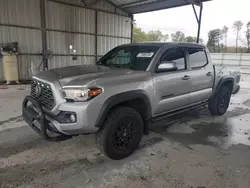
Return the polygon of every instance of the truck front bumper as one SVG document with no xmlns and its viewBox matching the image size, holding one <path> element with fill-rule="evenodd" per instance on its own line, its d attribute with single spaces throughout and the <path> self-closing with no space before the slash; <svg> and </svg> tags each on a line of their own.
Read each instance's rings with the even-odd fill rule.
<svg viewBox="0 0 250 188">
<path fill-rule="evenodd" d="M 86 115 L 88 110 L 86 106 L 82 105 L 73 104 L 65 103 L 60 105 L 59 109 L 60 113 L 53 115 L 45 111 L 42 107 L 37 100 L 30 96 L 26 96 L 23 102 L 22 110 L 22 114 L 24 119 L 40 136 L 46 140 L 51 141 L 61 141 L 69 139 L 76 135 L 88 133 L 92 133 L 98 131 L 98 128 L 92 125 L 88 126 L 85 124 L 89 122 L 88 121 Z M 75 115 L 75 121 L 71 122 L 68 115 L 70 113 Z M 56 134 L 56 136 L 50 136 L 51 134 L 54 135 Z"/>
<path fill-rule="evenodd" d="M 63 134 L 58 132 L 52 124 L 51 126 L 45 117 L 45 114 L 41 106 L 35 99 L 30 96 L 26 96 L 23 102 L 22 110 L 22 114 L 24 119 L 40 136 L 44 139 L 48 141 L 61 141 L 66 140 L 72 138 L 72 136 L 66 135 Z M 49 131 L 56 133 L 58 133 L 58 135 L 56 136 L 51 136 L 49 135 Z"/>
</svg>

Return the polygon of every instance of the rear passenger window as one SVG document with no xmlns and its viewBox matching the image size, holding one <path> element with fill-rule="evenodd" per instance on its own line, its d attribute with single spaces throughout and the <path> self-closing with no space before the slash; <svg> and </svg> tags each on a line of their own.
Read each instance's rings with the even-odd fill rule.
<svg viewBox="0 0 250 188">
<path fill-rule="evenodd" d="M 189 49 L 189 60 L 191 68 L 195 69 L 196 68 L 200 68 L 204 66 L 208 63 L 207 61 L 207 57 L 204 50 L 200 49 Z"/>
<path fill-rule="evenodd" d="M 178 70 L 185 70 L 186 68 L 185 57 L 185 53 L 183 49 L 181 48 L 175 48 L 177 49 L 173 49 L 166 51 L 162 59 L 162 61 L 166 61 L 175 62 L 178 68 Z"/>
</svg>

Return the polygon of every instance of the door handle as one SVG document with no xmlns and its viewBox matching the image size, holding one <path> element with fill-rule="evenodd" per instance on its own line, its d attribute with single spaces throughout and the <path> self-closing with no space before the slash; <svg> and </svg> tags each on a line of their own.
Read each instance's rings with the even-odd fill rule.
<svg viewBox="0 0 250 188">
<path fill-rule="evenodd" d="M 183 77 L 182 76 L 182 80 L 189 80 L 190 78 L 190 76 L 186 75 Z"/>
<path fill-rule="evenodd" d="M 209 76 L 212 76 L 212 72 L 209 72 L 205 75 Z"/>
</svg>

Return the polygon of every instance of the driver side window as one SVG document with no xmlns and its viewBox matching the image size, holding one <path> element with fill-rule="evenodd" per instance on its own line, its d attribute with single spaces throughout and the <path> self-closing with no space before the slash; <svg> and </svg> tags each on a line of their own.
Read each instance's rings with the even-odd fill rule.
<svg viewBox="0 0 250 188">
<path fill-rule="evenodd" d="M 161 58 L 161 62 L 165 61 L 166 63 L 166 61 L 176 63 L 177 69 L 178 67 L 177 71 L 184 70 L 186 69 L 186 67 L 185 52 L 183 48 L 174 48 L 176 49 L 171 49 L 166 51 L 164 54 L 162 60 Z"/>
</svg>

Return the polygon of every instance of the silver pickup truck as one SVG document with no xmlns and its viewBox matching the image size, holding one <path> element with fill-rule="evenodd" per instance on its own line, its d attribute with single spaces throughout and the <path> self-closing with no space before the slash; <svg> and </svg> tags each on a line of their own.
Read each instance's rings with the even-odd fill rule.
<svg viewBox="0 0 250 188">
<path fill-rule="evenodd" d="M 96 133 L 96 139 L 101 151 L 109 157 L 116 160 L 126 157 L 136 150 L 143 135 L 149 133 L 149 129 L 153 122 L 159 121 L 167 117 L 198 107 L 207 105 L 212 115 L 222 115 L 227 111 L 232 93 L 237 93 L 239 89 L 240 73 L 223 73 L 223 71 L 217 71 L 212 63 L 209 52 L 203 45 L 194 44 L 158 43 L 151 44 L 131 44 L 118 46 L 106 54 L 94 65 L 75 66 L 56 69 L 40 73 L 33 77 L 30 96 L 26 97 L 23 102 L 23 116 L 27 123 L 47 141 L 62 141 L 78 135 Z"/>
</svg>

